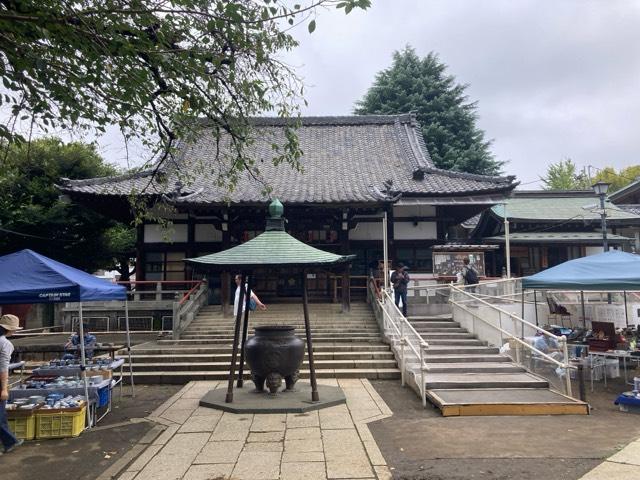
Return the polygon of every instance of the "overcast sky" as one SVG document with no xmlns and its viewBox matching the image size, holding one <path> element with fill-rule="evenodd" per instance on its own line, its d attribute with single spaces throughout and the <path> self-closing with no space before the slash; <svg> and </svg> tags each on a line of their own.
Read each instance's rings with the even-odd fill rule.
<svg viewBox="0 0 640 480">
<path fill-rule="evenodd" d="M 640 163 L 638 155 L 640 114 L 640 0 L 373 0 L 373 7 L 365 12 L 355 11 L 346 17 L 341 11 L 319 11 L 316 31 L 310 35 L 305 28 L 295 31 L 302 46 L 286 57 L 299 71 L 308 86 L 306 115 L 343 115 L 352 113 L 354 102 L 364 94 L 377 72 L 390 66 L 392 52 L 410 44 L 422 55 L 435 51 L 460 83 L 467 83 L 470 100 L 478 102 L 479 125 L 493 141 L 492 151 L 498 159 L 508 161 L 504 172 L 517 175 L 524 188 L 539 188 L 538 178 L 550 164 L 570 156 L 581 167 L 627 166 Z M 113 162 L 123 157 L 117 137 L 102 139 L 103 153 Z"/>
</svg>

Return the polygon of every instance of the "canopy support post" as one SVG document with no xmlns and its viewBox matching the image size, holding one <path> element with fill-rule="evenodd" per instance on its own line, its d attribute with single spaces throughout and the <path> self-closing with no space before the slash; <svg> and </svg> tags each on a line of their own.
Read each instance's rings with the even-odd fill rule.
<svg viewBox="0 0 640 480">
<path fill-rule="evenodd" d="M 82 306 L 82 302 L 79 302 L 79 324 L 80 336 L 81 364 L 81 371 L 83 379 L 86 405 L 86 419 L 88 428 L 92 428 L 92 422 L 90 410 L 88 387 L 88 382 L 86 374 L 86 357 L 84 336 L 83 313 Z"/>
<path fill-rule="evenodd" d="M 131 351 L 130 328 L 129 320 L 128 297 L 128 292 L 126 292 L 125 303 L 125 318 L 126 328 L 127 350 L 129 369 L 130 381 L 131 393 L 132 397 L 135 397 L 135 389 L 134 384 L 133 371 Z M 122 378 L 120 380 L 122 383 Z"/>
<path fill-rule="evenodd" d="M 310 374 L 310 380 L 312 392 L 311 396 L 311 400 L 315 402 L 319 401 L 319 396 L 317 386 L 316 375 L 313 354 L 313 347 L 310 326 L 308 307 L 308 297 L 307 274 L 306 270 L 303 270 L 303 308 L 304 316 L 308 358 Z"/>
<path fill-rule="evenodd" d="M 524 321 L 525 311 L 525 289 L 523 286 L 521 293 L 521 317 Z M 522 322 L 521 335 L 520 339 L 524 339 L 524 322 Z"/>
<path fill-rule="evenodd" d="M 238 349 L 239 338 L 242 313 L 242 306 L 245 296 L 244 277 L 241 282 L 238 305 L 238 310 L 236 313 L 236 319 L 235 323 L 233 344 L 227 392 L 225 399 L 226 403 L 233 403 L 233 387 Z"/>
<path fill-rule="evenodd" d="M 237 384 L 237 388 L 243 388 L 243 380 L 245 357 L 245 345 L 247 338 L 248 332 L 249 314 L 250 310 L 249 306 L 251 299 L 251 290 L 252 273 L 247 276 L 246 285 L 246 297 L 244 303 L 244 321 L 241 341 L 241 345 L 238 377 Z"/>
<path fill-rule="evenodd" d="M 586 330 L 586 312 L 584 300 L 584 291 L 582 291 L 580 292 L 581 298 L 582 317 L 583 319 L 583 326 Z"/>
<path fill-rule="evenodd" d="M 624 292 L 623 290 L 624 298 L 624 304 L 625 316 L 626 326 L 629 327 L 629 322 L 627 306 L 627 294 L 626 289 Z"/>
</svg>

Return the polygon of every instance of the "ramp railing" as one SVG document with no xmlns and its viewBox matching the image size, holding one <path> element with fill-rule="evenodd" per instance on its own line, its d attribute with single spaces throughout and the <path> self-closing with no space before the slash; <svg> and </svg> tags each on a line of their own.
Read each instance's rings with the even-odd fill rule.
<svg viewBox="0 0 640 480">
<path fill-rule="evenodd" d="M 368 283 L 368 300 L 372 307 L 379 326 L 389 344 L 401 371 L 401 380 L 402 386 L 409 384 L 420 396 L 423 406 L 426 406 L 425 370 L 426 371 L 425 354 L 429 346 L 403 315 L 394 302 L 388 291 L 379 288 L 372 277 Z"/>
<path fill-rule="evenodd" d="M 507 354 L 518 364 L 530 371 L 546 378 L 553 387 L 572 397 L 571 372 L 577 368 L 570 363 L 566 336 L 557 336 L 525 320 L 515 313 L 507 310 L 494 299 L 490 301 L 481 294 L 474 293 L 472 288 L 463 288 L 451 284 L 450 300 L 454 320 L 479 338 L 494 346 L 499 346 L 502 352 Z M 508 292 L 501 294 L 509 296 L 517 292 Z M 475 285 L 476 289 L 483 285 Z"/>
</svg>

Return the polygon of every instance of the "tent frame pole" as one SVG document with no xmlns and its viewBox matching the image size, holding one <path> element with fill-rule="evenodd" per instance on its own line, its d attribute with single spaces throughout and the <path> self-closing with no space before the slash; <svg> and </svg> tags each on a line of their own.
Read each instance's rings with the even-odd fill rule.
<svg viewBox="0 0 640 480">
<path fill-rule="evenodd" d="M 583 324 L 583 328 L 587 329 L 586 328 L 586 312 L 584 298 L 584 291 L 582 291 L 580 292 L 581 296 L 581 304 L 582 312 Z"/>
<path fill-rule="evenodd" d="M 626 327 L 629 327 L 629 322 L 627 306 L 627 294 L 626 290 L 623 291 L 624 301 L 625 319 L 626 323 Z"/>
<path fill-rule="evenodd" d="M 81 354 L 81 368 L 80 368 L 83 379 L 86 405 L 86 415 L 87 427 L 89 430 L 92 426 L 92 421 L 91 417 L 90 408 L 88 388 L 88 381 L 86 373 L 86 357 L 84 335 L 83 315 L 82 302 L 79 302 L 79 327 L 80 339 L 79 339 Z"/>
</svg>

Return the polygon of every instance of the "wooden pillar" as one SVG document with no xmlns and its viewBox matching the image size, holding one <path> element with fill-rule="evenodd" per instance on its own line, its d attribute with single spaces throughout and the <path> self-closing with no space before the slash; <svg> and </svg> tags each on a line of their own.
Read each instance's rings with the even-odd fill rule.
<svg viewBox="0 0 640 480">
<path fill-rule="evenodd" d="M 137 232 L 136 241 L 136 266 L 135 270 L 136 274 L 136 279 L 141 281 L 145 280 L 146 269 L 145 264 L 144 237 L 144 223 L 136 227 Z"/>
<path fill-rule="evenodd" d="M 387 228 L 388 250 L 388 258 L 391 265 L 395 265 L 397 261 L 395 244 L 394 239 L 394 222 L 393 205 L 389 205 L 387 209 Z"/>
<path fill-rule="evenodd" d="M 230 276 L 230 272 L 223 272 L 221 275 L 221 301 L 223 317 L 229 317 L 232 311 L 230 308 L 230 288 L 231 281 Z M 229 249 L 231 245 L 228 219 L 229 217 L 227 208 L 222 211 L 222 220 L 221 224 L 222 236 L 221 251 Z"/>
<path fill-rule="evenodd" d="M 227 317 L 231 315 L 232 310 L 230 304 L 230 285 L 231 281 L 229 272 L 223 272 L 220 274 L 221 282 L 221 301 L 222 311 L 223 317 Z"/>
<path fill-rule="evenodd" d="M 349 212 L 346 208 L 342 210 L 341 226 L 339 231 L 340 251 L 341 255 L 348 255 L 350 246 L 349 243 L 349 222 L 348 220 Z M 341 311 L 345 313 L 350 311 L 350 270 L 347 264 L 342 274 L 341 284 L 342 286 L 342 304 Z"/>
<path fill-rule="evenodd" d="M 346 264 L 343 271 L 342 276 L 342 300 L 341 313 L 348 313 L 350 310 L 350 265 Z"/>
</svg>

